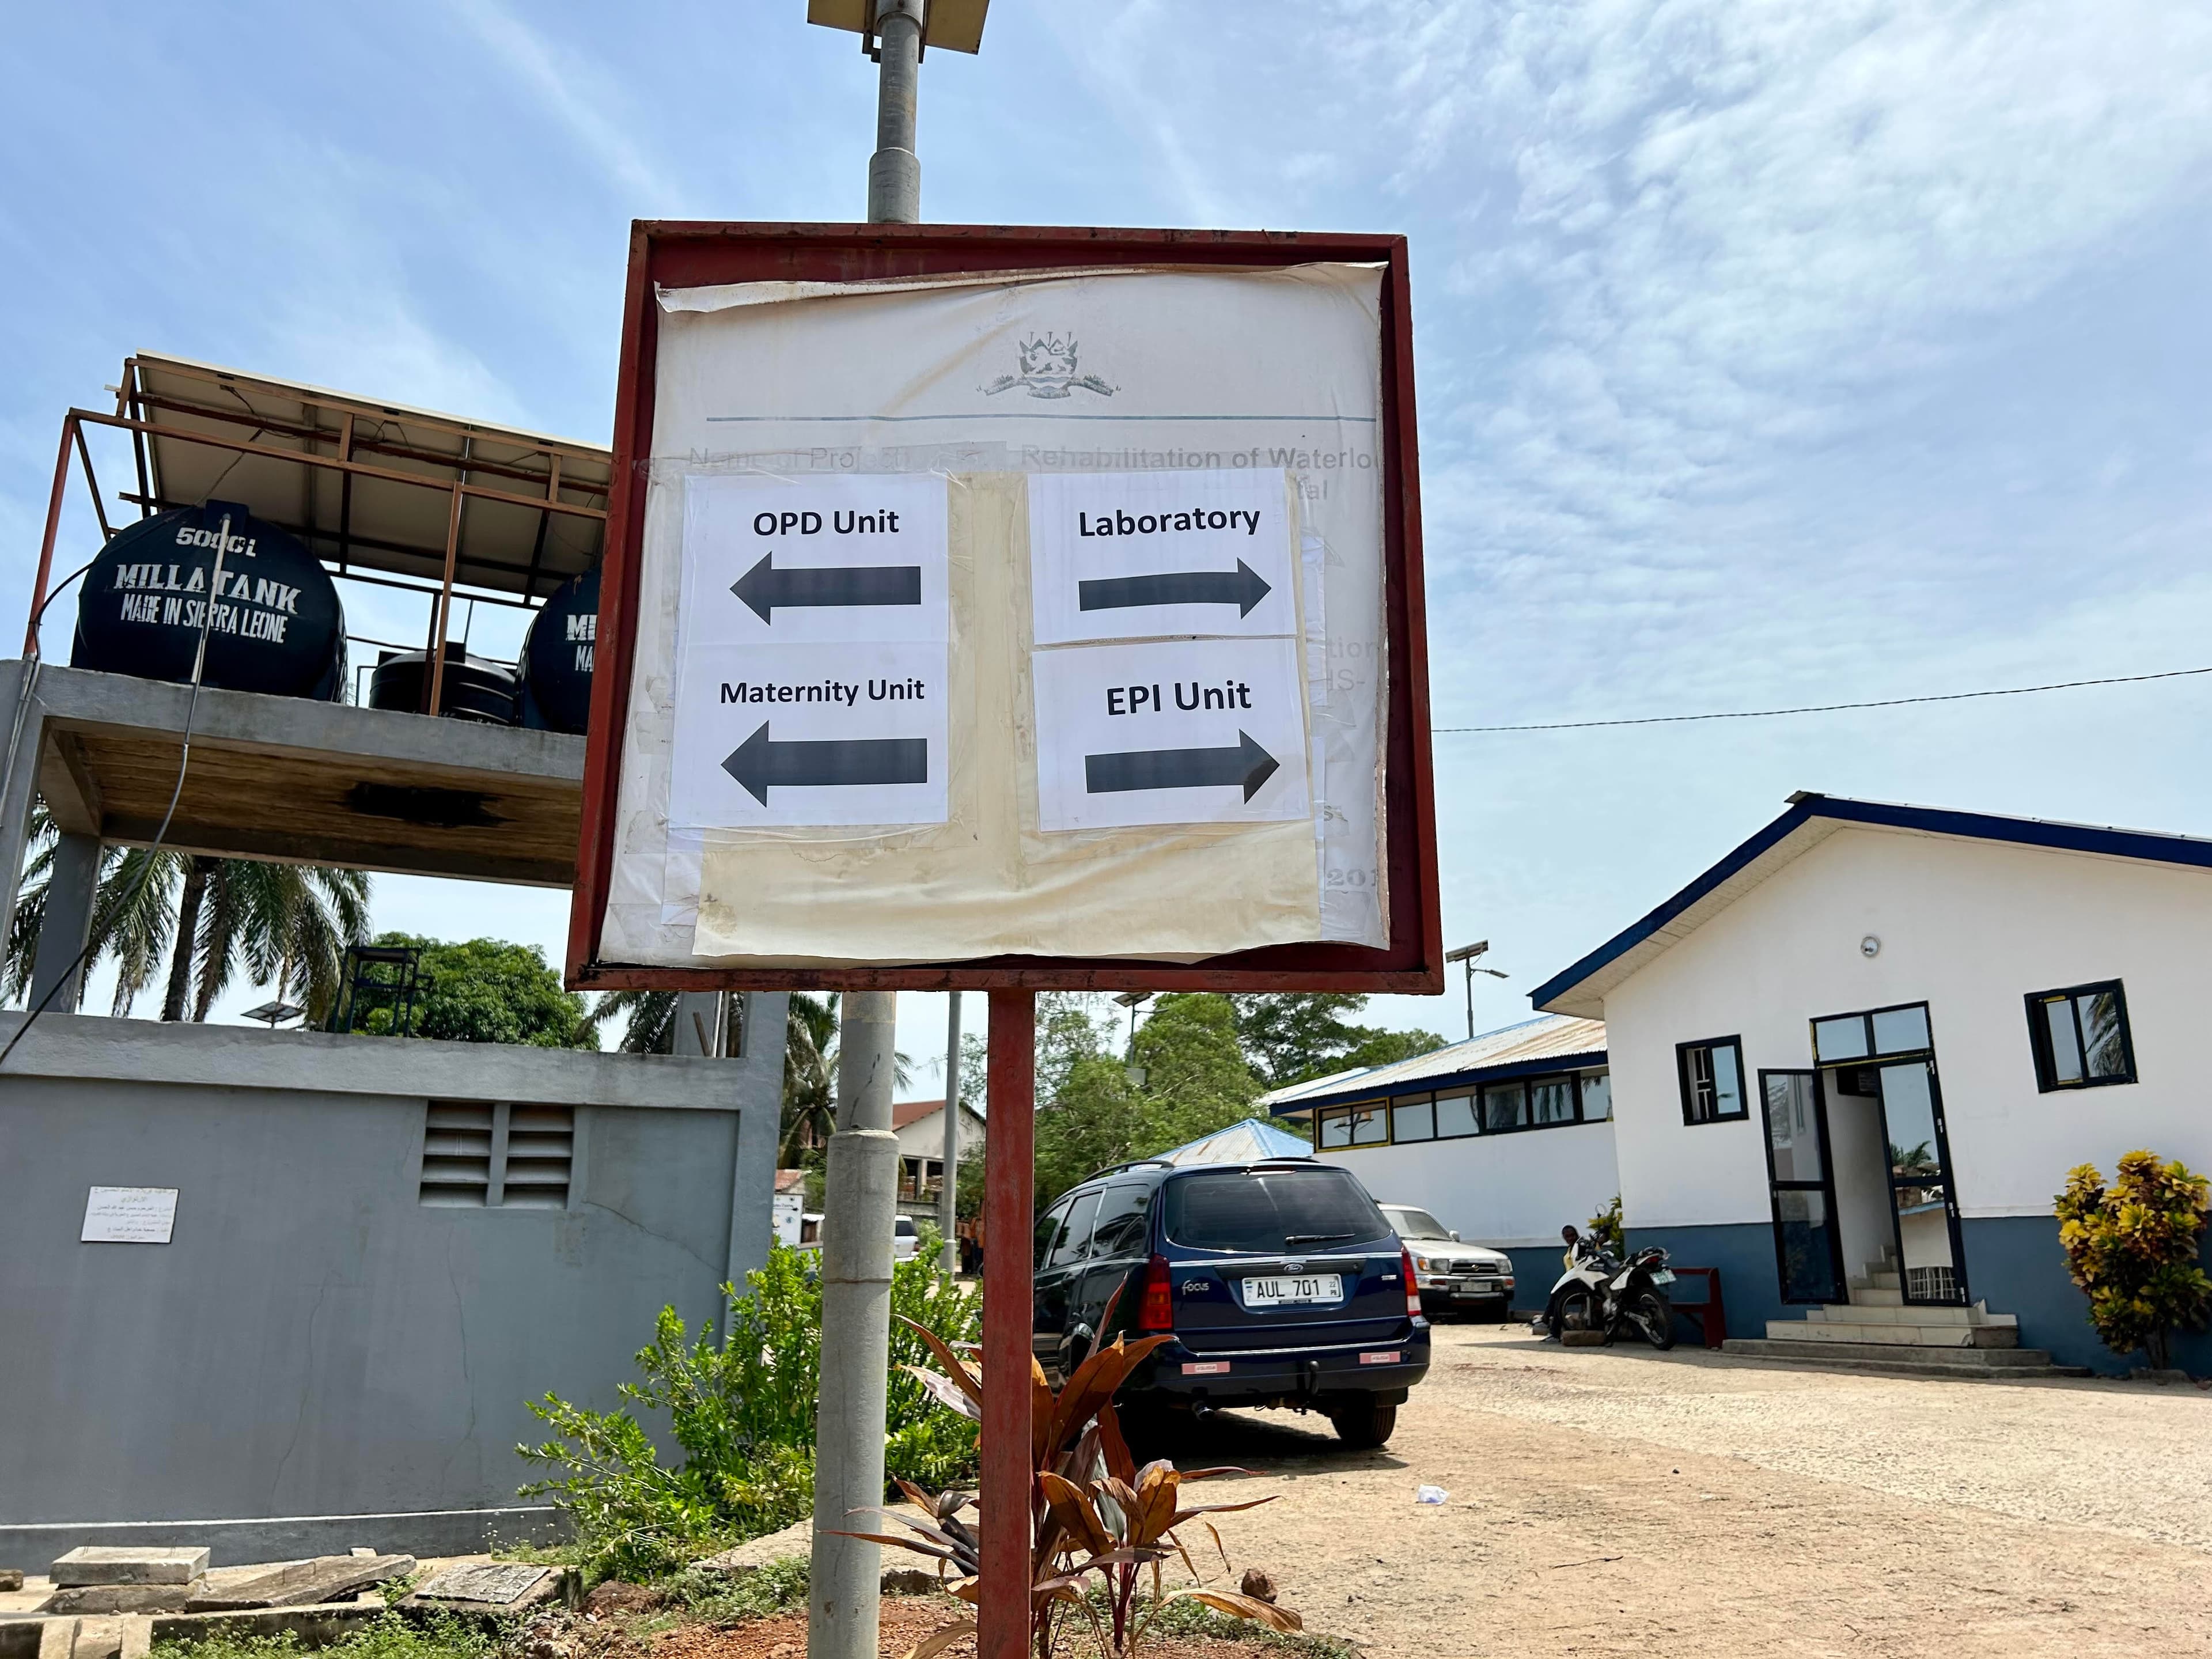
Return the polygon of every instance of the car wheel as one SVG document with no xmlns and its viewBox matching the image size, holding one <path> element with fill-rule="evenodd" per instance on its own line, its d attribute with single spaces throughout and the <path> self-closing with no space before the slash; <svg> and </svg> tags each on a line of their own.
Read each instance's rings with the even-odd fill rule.
<svg viewBox="0 0 2212 1659">
<path fill-rule="evenodd" d="M 1395 1429 L 1397 1406 L 1380 1403 L 1374 1395 L 1363 1395 L 1330 1406 L 1328 1413 L 1340 1439 L 1348 1447 L 1356 1449 L 1372 1449 L 1387 1443 Z"/>
</svg>

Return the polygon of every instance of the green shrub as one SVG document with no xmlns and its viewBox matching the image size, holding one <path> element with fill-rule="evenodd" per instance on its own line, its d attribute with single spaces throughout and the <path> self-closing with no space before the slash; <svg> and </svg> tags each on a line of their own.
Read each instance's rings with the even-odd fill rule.
<svg viewBox="0 0 2212 1659">
<path fill-rule="evenodd" d="M 2107 1347 L 2124 1356 L 2141 1347 L 2156 1369 L 2171 1366 L 2171 1333 L 2178 1328 L 2203 1329 L 2212 1304 L 2212 1280 L 2197 1264 L 2201 1241 L 2212 1215 L 2212 1183 L 2177 1161 L 2163 1164 L 2148 1150 L 2124 1154 L 2109 1191 L 2094 1164 L 2075 1167 L 2055 1204 L 2073 1281 L 2089 1295 L 2088 1318 Z"/>
<path fill-rule="evenodd" d="M 319 1650 L 319 1659 L 488 1659 L 493 1646 L 490 1638 L 472 1626 L 441 1614 L 422 1627 L 393 1613 L 386 1613 L 347 1633 L 340 1641 Z M 218 1631 L 194 1642 L 166 1638 L 152 1646 L 153 1659 L 292 1659 L 307 1652 L 296 1634 L 247 1635 Z"/>
<path fill-rule="evenodd" d="M 711 1322 L 693 1340 L 672 1306 L 660 1311 L 653 1340 L 635 1357 L 642 1380 L 619 1385 L 623 1406 L 597 1413 L 550 1394 L 530 1407 L 557 1437 L 516 1449 L 526 1461 L 560 1472 L 521 1488 L 523 1496 L 550 1495 L 571 1518 L 586 1577 L 657 1578 L 716 1548 L 775 1531 L 811 1513 L 821 1324 L 818 1256 L 777 1244 L 742 1297 L 726 1284 L 725 1334 L 718 1342 Z M 916 1377 L 894 1368 L 888 1392 L 885 1456 L 890 1475 L 939 1486 L 970 1478 L 975 1463 L 975 1425 L 934 1402 Z M 980 1296 L 940 1274 L 927 1250 L 894 1267 L 891 1312 L 972 1341 L 979 1333 Z M 665 1464 L 640 1416 L 661 1413 L 683 1461 Z M 921 1340 L 894 1322 L 891 1343 L 893 1367 L 927 1358 Z"/>
<path fill-rule="evenodd" d="M 1626 1251 L 1621 1198 L 1617 1193 L 1606 1209 L 1588 1219 L 1585 1231 L 1616 1258 L 1625 1258 Z"/>
</svg>

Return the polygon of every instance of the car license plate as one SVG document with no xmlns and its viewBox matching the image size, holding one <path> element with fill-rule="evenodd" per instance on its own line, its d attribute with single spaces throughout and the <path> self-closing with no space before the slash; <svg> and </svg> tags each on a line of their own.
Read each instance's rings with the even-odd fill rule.
<svg viewBox="0 0 2212 1659">
<path fill-rule="evenodd" d="M 1454 1288 L 1455 1293 L 1465 1297 L 1495 1295 L 1499 1286 L 1495 1279 L 1464 1279 L 1455 1282 Z"/>
<path fill-rule="evenodd" d="M 1650 1275 L 1650 1282 L 1656 1285 L 1663 1285 L 1675 1282 L 1676 1277 L 1673 1272 L 1662 1268 Z"/>
<path fill-rule="evenodd" d="M 1341 1298 L 1341 1276 L 1332 1273 L 1296 1276 L 1289 1275 L 1248 1278 L 1243 1280 L 1243 1299 L 1248 1308 L 1335 1302 Z"/>
</svg>

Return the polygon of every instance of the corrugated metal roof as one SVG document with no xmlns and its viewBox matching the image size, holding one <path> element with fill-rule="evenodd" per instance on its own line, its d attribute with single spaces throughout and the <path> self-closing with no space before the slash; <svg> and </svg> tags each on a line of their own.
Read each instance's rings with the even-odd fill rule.
<svg viewBox="0 0 2212 1659">
<path fill-rule="evenodd" d="M 1312 1149 L 1308 1142 L 1256 1118 L 1249 1118 L 1158 1156 L 1171 1164 L 1247 1164 L 1275 1158 L 1310 1157 Z"/>
<path fill-rule="evenodd" d="M 1257 1103 L 1279 1116 L 1299 1115 L 1314 1105 L 1363 1096 L 1401 1091 L 1413 1084 L 1570 1059 L 1602 1060 L 1607 1046 L 1603 1022 L 1565 1015 L 1543 1015 L 1404 1060 L 1381 1066 L 1340 1073 L 1262 1095 Z"/>
</svg>

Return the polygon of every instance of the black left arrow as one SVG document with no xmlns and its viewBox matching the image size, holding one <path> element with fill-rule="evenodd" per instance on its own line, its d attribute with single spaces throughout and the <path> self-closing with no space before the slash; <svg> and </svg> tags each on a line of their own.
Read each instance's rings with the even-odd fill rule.
<svg viewBox="0 0 2212 1659">
<path fill-rule="evenodd" d="M 1122 752 L 1085 756 L 1086 793 L 1237 785 L 1243 787 L 1247 802 L 1279 768 L 1279 762 L 1241 729 L 1237 746 Z"/>
<path fill-rule="evenodd" d="M 916 784 L 927 782 L 927 742 L 922 738 L 871 739 L 771 742 L 767 721 L 722 763 L 723 769 L 763 806 L 769 805 L 769 789 L 779 787 Z"/>
<path fill-rule="evenodd" d="M 1179 604 L 1236 604 L 1244 617 L 1272 590 L 1269 584 L 1240 559 L 1234 572 L 1182 572 L 1079 581 L 1079 610 L 1083 611 Z"/>
<path fill-rule="evenodd" d="M 732 585 L 731 592 L 772 626 L 775 608 L 916 605 L 921 604 L 920 566 L 775 568 L 771 551 Z"/>
</svg>

